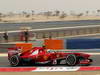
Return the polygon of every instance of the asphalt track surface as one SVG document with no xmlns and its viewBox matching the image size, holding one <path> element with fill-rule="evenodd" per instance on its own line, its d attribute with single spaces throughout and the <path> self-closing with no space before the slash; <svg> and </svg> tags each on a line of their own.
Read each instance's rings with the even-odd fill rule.
<svg viewBox="0 0 100 75">
<path fill-rule="evenodd" d="M 1 57 L 0 55 L 0 67 L 11 67 L 8 61 L 8 60 L 7 56 L 3 56 Z M 89 66 L 100 66 L 100 55 L 93 55 L 89 58 L 93 59 L 93 63 Z M 22 66 L 18 66 L 21 67 L 39 67 L 48 66 L 46 65 L 41 65 L 29 66 L 26 65 Z M 66 66 L 64 65 L 56 65 L 62 67 Z M 55 66 L 55 67 L 56 67 L 56 66 Z"/>
<path fill-rule="evenodd" d="M 11 30 L 9 31 L 14 30 L 19 30 L 21 26 L 22 27 L 31 27 L 33 29 L 37 29 L 46 28 L 50 28 L 63 27 L 68 27 L 81 26 L 94 25 L 100 25 L 100 20 L 82 20 L 78 21 L 58 21 L 44 22 L 35 22 L 21 23 L 0 23 L 0 31 L 9 30 L 7 31 Z"/>
</svg>

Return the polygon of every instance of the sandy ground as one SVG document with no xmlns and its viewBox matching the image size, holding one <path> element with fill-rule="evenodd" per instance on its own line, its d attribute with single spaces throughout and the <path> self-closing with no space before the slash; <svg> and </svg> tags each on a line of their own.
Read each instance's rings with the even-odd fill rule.
<svg viewBox="0 0 100 75">
<path fill-rule="evenodd" d="M 62 18 L 59 18 L 59 16 L 51 16 L 47 18 L 46 16 L 39 15 L 29 16 L 31 17 L 20 16 L 16 15 L 18 16 L 14 16 L 10 17 L 12 16 L 8 17 L 1 18 L 1 20 L 2 18 L 1 23 L 4 22 L 40 22 L 53 21 L 67 21 L 80 20 L 100 20 L 100 16 L 83 16 L 79 17 L 75 16 L 68 16 L 64 18 L 60 19 Z"/>
<path fill-rule="evenodd" d="M 93 75 L 100 75 L 100 71 L 91 71 L 93 72 L 89 71 L 83 71 L 81 72 L 15 72 L 17 73 L 13 72 L 4 72 L 6 73 L 2 72 L 1 71 L 0 75 L 90 75 L 88 74 Z"/>
</svg>

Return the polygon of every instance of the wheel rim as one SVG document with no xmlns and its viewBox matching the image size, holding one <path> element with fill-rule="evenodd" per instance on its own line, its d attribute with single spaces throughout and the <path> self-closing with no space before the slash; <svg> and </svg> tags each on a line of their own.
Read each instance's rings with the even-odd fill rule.
<svg viewBox="0 0 100 75">
<path fill-rule="evenodd" d="M 12 66 L 17 66 L 19 64 L 19 60 L 17 56 L 15 55 L 10 58 L 10 62 Z"/>
<path fill-rule="evenodd" d="M 66 59 L 66 63 L 71 66 L 75 65 L 76 63 L 76 59 L 75 55 L 68 55 Z"/>
</svg>

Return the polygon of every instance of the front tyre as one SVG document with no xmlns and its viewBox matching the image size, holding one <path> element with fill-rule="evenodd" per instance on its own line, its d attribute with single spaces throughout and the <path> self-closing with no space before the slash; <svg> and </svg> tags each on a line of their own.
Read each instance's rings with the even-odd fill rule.
<svg viewBox="0 0 100 75">
<path fill-rule="evenodd" d="M 18 55 L 14 55 L 10 57 L 9 61 L 11 66 L 15 67 L 20 65 L 21 63 L 21 61 Z"/>
<path fill-rule="evenodd" d="M 77 62 L 77 60 L 76 55 L 72 54 L 68 54 L 70 55 L 67 55 L 66 60 L 66 65 L 71 66 L 75 66 Z"/>
</svg>

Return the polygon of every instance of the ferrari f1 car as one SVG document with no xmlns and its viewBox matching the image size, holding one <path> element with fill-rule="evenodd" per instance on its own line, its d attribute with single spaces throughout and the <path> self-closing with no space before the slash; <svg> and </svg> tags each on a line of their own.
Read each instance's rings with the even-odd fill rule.
<svg viewBox="0 0 100 75">
<path fill-rule="evenodd" d="M 46 64 L 53 65 L 57 65 L 61 64 L 62 61 L 66 61 L 65 62 L 64 64 L 70 66 L 74 66 L 79 64 L 83 64 L 87 65 L 91 64 L 92 60 L 93 59 L 88 58 L 91 56 L 89 54 L 79 53 L 69 53 L 61 52 L 57 52 L 53 50 L 47 49 L 42 48 L 44 47 L 35 47 L 30 50 L 22 53 L 19 52 L 21 51 L 17 49 L 19 48 L 14 49 L 10 49 L 8 52 L 8 59 L 10 63 L 10 65 L 15 67 L 16 66 L 23 65 L 24 63 L 32 65 L 35 64 Z"/>
</svg>

